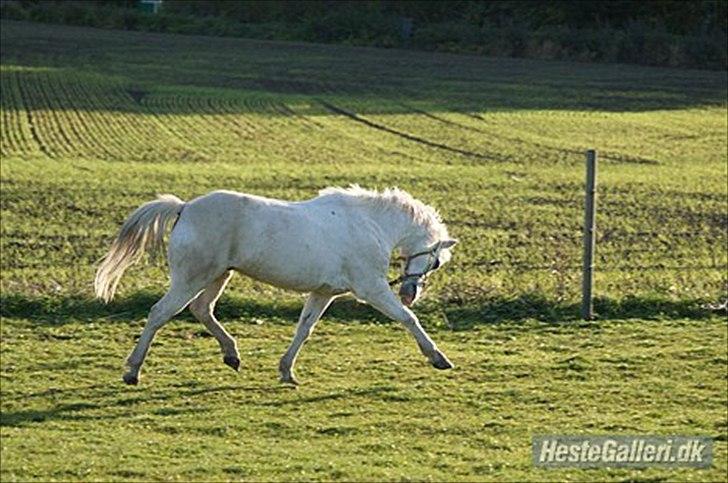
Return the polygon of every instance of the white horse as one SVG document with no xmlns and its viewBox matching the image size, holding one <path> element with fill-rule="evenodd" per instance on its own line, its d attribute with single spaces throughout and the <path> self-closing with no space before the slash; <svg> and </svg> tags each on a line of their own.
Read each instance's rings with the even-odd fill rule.
<svg viewBox="0 0 728 483">
<path fill-rule="evenodd" d="M 97 296 L 107 302 L 111 300 L 124 271 L 146 252 L 161 248 L 166 227 L 175 220 L 168 242 L 168 262 L 171 274 L 171 287 L 152 308 L 142 334 L 127 360 L 129 370 L 122 379 L 128 384 L 137 384 L 141 367 L 155 334 L 164 324 L 188 305 L 192 313 L 217 339 L 224 355 L 224 363 L 238 371 L 240 360 L 236 342 L 213 315 L 214 306 L 234 270 L 253 278 L 282 288 L 309 293 L 300 317 L 292 343 L 281 359 L 279 367 L 282 382 L 298 384 L 292 371 L 299 350 L 332 300 L 345 293 L 351 293 L 393 319 L 400 321 L 412 333 L 422 352 L 436 369 L 450 369 L 452 364 L 425 332 L 409 307 L 420 297 L 428 273 L 440 267 L 450 259 L 450 248 L 457 242 L 450 238 L 437 212 L 400 189 L 389 189 L 379 193 L 352 186 L 348 189 L 334 188 L 323 189 L 315 199 L 299 202 L 288 202 L 228 191 L 216 191 L 185 203 L 173 195 L 163 195 L 141 206 L 126 220 L 96 274 L 95 289 Z M 399 300 L 391 290 L 387 278 L 390 256 L 398 248 L 404 261 Z"/>
</svg>

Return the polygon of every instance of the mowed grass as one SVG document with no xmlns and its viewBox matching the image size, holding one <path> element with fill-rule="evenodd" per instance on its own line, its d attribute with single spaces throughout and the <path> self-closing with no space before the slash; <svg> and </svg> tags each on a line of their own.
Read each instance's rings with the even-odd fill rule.
<svg viewBox="0 0 728 483">
<path fill-rule="evenodd" d="M 726 476 L 727 334 L 725 311 L 711 310 L 726 298 L 728 259 L 726 73 L 514 60 L 341 47 L 148 34 L 5 22 L 1 23 L 1 303 L 1 480 L 552 480 L 724 480 Z M 166 191 L 188 199 L 218 188 L 290 199 L 310 198 L 322 187 L 351 183 L 378 188 L 397 185 L 439 208 L 453 235 L 461 240 L 451 263 L 431 278 L 426 298 L 415 308 L 426 328 L 457 367 L 444 373 L 430 369 L 403 328 L 350 299 L 334 303 L 303 350 L 296 369 L 303 384 L 297 391 L 277 385 L 277 362 L 290 340 L 303 297 L 235 276 L 216 312 L 239 344 L 243 361 L 239 375 L 223 365 L 215 340 L 185 312 L 167 325 L 156 339 L 138 388 L 121 385 L 122 363 L 168 279 L 163 260 L 137 266 L 125 276 L 117 299 L 107 307 L 92 299 L 93 270 L 124 218 L 138 205 Z M 545 434 L 697 434 L 715 437 L 714 465 L 710 470 L 537 470 L 530 463 L 531 436 Z M 596 321 L 578 321 L 584 149 L 600 152 Z"/>
</svg>

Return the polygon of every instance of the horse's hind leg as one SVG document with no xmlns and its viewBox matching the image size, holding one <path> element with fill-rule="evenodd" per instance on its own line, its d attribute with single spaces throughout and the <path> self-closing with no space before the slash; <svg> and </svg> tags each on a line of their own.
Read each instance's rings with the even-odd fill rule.
<svg viewBox="0 0 728 483">
<path fill-rule="evenodd" d="M 293 370 L 296 358 L 300 349 L 312 332 L 313 328 L 333 299 L 331 295 L 311 293 L 306 301 L 300 316 L 295 335 L 288 349 L 281 359 L 279 364 L 280 378 L 281 382 L 297 385 L 298 383 L 294 375 Z"/>
<path fill-rule="evenodd" d="M 167 293 L 153 306 L 149 313 L 147 322 L 135 347 L 127 359 L 128 372 L 122 378 L 128 384 L 137 384 L 141 367 L 145 359 L 152 341 L 157 331 L 174 316 L 185 308 L 190 301 L 204 287 L 205 283 L 198 284 L 177 280 L 173 276 L 171 286 Z"/>
<path fill-rule="evenodd" d="M 237 371 L 240 365 L 240 361 L 236 341 L 224 328 L 214 316 L 214 308 L 217 301 L 232 275 L 232 271 L 227 271 L 213 282 L 194 300 L 189 305 L 190 310 L 194 315 L 218 341 L 224 356 L 223 360 L 225 364 Z"/>
</svg>

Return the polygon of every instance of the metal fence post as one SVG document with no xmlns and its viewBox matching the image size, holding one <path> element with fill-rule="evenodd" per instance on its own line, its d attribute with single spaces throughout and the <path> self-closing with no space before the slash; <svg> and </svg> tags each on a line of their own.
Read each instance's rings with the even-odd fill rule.
<svg viewBox="0 0 728 483">
<path fill-rule="evenodd" d="M 586 188 L 585 211 L 584 238 L 583 278 L 582 317 L 585 321 L 593 319 L 593 304 L 592 297 L 593 279 L 596 225 L 595 224 L 596 200 L 596 176 L 597 156 L 595 150 L 589 149 L 586 154 Z"/>
</svg>

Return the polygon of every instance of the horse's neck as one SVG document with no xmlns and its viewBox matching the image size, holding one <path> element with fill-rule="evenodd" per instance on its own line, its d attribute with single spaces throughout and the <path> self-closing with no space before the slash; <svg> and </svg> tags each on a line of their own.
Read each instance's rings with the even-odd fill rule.
<svg viewBox="0 0 728 483">
<path fill-rule="evenodd" d="M 410 253 L 415 250 L 426 236 L 426 231 L 423 227 L 418 225 L 413 221 L 412 217 L 401 211 L 397 210 L 377 210 L 377 213 L 372 213 L 372 217 L 376 222 L 380 229 L 380 236 L 383 237 L 383 245 L 388 247 L 389 251 L 400 249 Z"/>
</svg>

